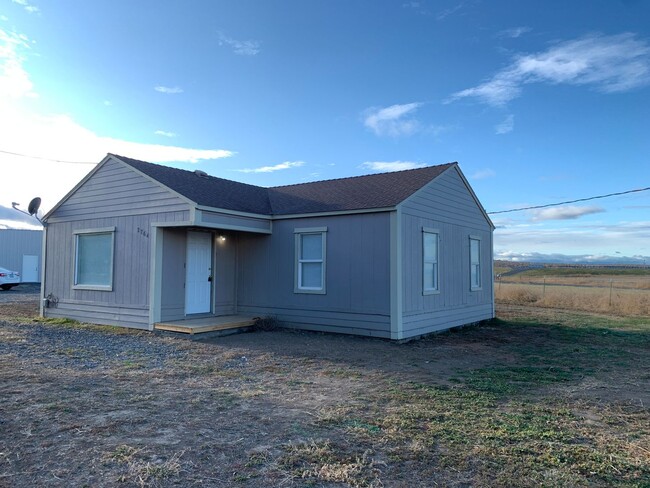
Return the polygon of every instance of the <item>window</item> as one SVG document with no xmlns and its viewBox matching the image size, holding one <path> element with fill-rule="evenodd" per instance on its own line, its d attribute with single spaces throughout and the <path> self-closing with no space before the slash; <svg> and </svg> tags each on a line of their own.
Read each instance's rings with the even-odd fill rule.
<svg viewBox="0 0 650 488">
<path fill-rule="evenodd" d="M 480 239 L 476 237 L 470 237 L 470 285 L 472 290 L 476 290 L 481 288 L 481 270 L 480 247 Z"/>
<path fill-rule="evenodd" d="M 439 291 L 439 284 L 438 275 L 439 277 L 438 267 L 439 243 L 438 230 L 423 228 L 422 240 L 423 250 L 423 294 L 431 294 Z"/>
<path fill-rule="evenodd" d="M 75 231 L 75 252 L 74 289 L 86 289 L 112 291 L 114 242 L 115 227 L 104 229 L 96 229 Z"/>
<path fill-rule="evenodd" d="M 326 246 L 326 236 L 327 228 L 307 228 L 305 229 L 295 229 L 296 263 L 295 284 L 294 293 L 308 293 L 325 294 Z"/>
</svg>

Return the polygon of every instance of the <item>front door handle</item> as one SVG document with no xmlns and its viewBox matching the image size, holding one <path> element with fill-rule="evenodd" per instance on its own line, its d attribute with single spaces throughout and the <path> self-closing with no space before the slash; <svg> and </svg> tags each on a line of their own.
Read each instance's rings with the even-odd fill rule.
<svg viewBox="0 0 650 488">
<path fill-rule="evenodd" d="M 212 282 L 212 276 L 209 276 L 208 279 L 209 282 Z"/>
</svg>

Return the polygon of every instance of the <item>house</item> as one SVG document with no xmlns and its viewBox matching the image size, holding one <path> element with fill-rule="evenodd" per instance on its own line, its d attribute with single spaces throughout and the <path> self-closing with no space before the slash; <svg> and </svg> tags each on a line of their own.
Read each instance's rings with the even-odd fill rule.
<svg viewBox="0 0 650 488">
<path fill-rule="evenodd" d="M 492 241 L 494 227 L 456 163 L 410 170 L 268 188 L 250 185 L 210 176 L 201 171 L 186 171 L 109 154 L 46 215 L 46 248 L 42 314 L 49 317 L 67 317 L 87 322 L 148 329 L 196 318 L 209 319 L 224 316 L 275 316 L 285 327 L 398 339 L 403 339 L 493 318 Z"/>
<path fill-rule="evenodd" d="M 41 277 L 40 268 L 41 262 L 41 255 L 43 243 L 43 232 L 40 230 L 16 229 L 0 229 L 0 267 L 19 272 L 23 283 L 41 283 Z"/>
</svg>

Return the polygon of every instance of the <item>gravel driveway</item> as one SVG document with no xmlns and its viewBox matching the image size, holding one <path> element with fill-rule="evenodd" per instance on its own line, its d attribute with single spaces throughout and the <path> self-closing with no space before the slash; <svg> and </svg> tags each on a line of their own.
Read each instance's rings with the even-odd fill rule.
<svg viewBox="0 0 650 488">
<path fill-rule="evenodd" d="M 0 303 L 21 303 L 38 301 L 40 289 L 40 284 L 24 283 L 17 286 L 9 290 L 0 290 Z"/>
</svg>

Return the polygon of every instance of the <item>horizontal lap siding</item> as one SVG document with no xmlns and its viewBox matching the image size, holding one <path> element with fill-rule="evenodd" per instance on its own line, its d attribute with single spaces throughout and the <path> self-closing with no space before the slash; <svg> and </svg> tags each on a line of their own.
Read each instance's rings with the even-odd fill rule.
<svg viewBox="0 0 650 488">
<path fill-rule="evenodd" d="M 401 205 L 403 246 L 402 250 L 403 302 L 403 327 L 405 337 L 411 337 L 491 318 L 492 314 L 492 284 L 491 275 L 492 234 L 491 227 L 455 168 L 446 172 Z M 437 229 L 439 233 L 439 293 L 428 295 L 422 294 L 422 227 Z M 481 237 L 481 272 L 482 290 L 470 291 L 469 235 Z"/>
<path fill-rule="evenodd" d="M 244 234 L 239 235 L 237 312 L 276 316 L 287 325 L 303 329 L 330 331 L 368 335 L 388 336 L 390 327 L 389 262 L 389 213 L 377 213 L 329 217 L 309 218 L 274 221 L 273 234 L 268 236 L 255 236 Z M 294 228 L 327 227 L 326 294 L 308 294 L 294 293 L 295 254 Z"/>
<path fill-rule="evenodd" d="M 57 209 L 47 222 L 51 223 L 103 217 L 111 217 L 182 211 L 188 209 L 188 204 L 172 192 L 151 181 L 121 162 L 110 160 L 87 181 Z"/>
<path fill-rule="evenodd" d="M 47 238 L 45 295 L 51 294 L 58 302 L 58 307 L 45 309 L 45 316 L 68 317 L 86 322 L 147 328 L 149 309 L 149 278 L 151 254 L 151 223 L 184 222 L 189 220 L 189 206 L 171 192 L 161 191 L 160 187 L 119 162 L 109 161 L 52 214 L 48 221 Z M 113 291 L 74 290 L 75 231 L 115 226 L 115 246 L 113 260 Z M 113 199 L 106 193 L 112 188 Z M 94 206 L 93 195 L 97 198 Z"/>
<path fill-rule="evenodd" d="M 97 304 L 89 305 L 71 302 L 61 302 L 54 308 L 48 308 L 46 316 L 54 318 L 67 318 L 89 323 L 107 325 L 115 325 L 132 328 L 143 329 L 148 329 L 148 308 L 136 307 L 120 307 L 112 305 L 99 305 Z"/>
</svg>

